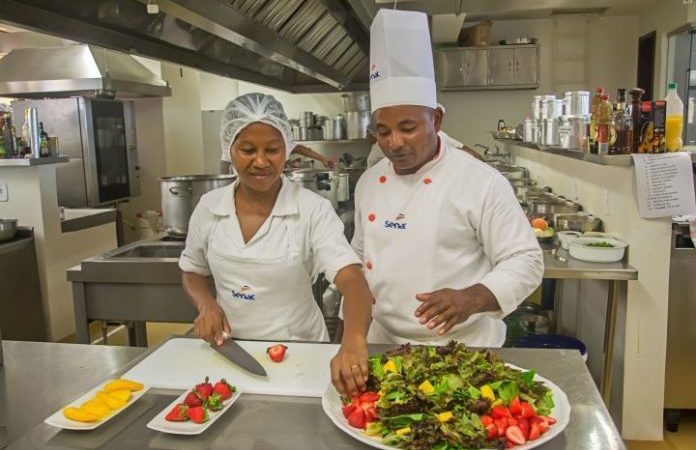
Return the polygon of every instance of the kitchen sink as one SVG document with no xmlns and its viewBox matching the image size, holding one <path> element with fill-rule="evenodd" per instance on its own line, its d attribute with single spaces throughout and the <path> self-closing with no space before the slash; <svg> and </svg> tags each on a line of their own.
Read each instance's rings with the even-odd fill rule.
<svg viewBox="0 0 696 450">
<path fill-rule="evenodd" d="M 110 254 L 109 259 L 124 258 L 179 258 L 184 247 L 184 242 L 173 242 L 169 243 L 145 243 Z"/>
</svg>

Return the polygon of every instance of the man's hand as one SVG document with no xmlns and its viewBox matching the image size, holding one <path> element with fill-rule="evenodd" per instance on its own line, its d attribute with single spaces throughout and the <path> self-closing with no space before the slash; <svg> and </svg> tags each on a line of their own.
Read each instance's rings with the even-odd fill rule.
<svg viewBox="0 0 696 450">
<path fill-rule="evenodd" d="M 323 157 L 321 160 L 321 163 L 326 167 L 332 169 L 334 169 L 336 165 L 336 159 L 334 158 Z"/>
<path fill-rule="evenodd" d="M 426 325 L 430 330 L 439 327 L 438 334 L 442 336 L 448 332 L 457 324 L 464 322 L 473 314 L 482 312 L 499 310 L 499 306 L 493 293 L 481 284 L 477 284 L 461 290 L 447 288 L 428 293 L 417 294 L 415 298 L 423 303 L 415 310 L 415 316 L 419 318 L 420 323 Z"/>
<path fill-rule="evenodd" d="M 360 336 L 344 337 L 342 344 L 336 356 L 330 362 L 332 382 L 337 390 L 341 395 L 345 395 L 356 394 L 364 390 L 368 375 L 367 357 L 368 357 L 366 337 Z"/>
<path fill-rule="evenodd" d="M 231 329 L 225 314 L 223 310 L 216 301 L 213 300 L 206 303 L 199 308 L 199 313 L 194 322 L 194 332 L 200 337 L 210 343 L 217 343 L 217 345 L 222 345 L 224 341 L 224 335 L 230 333 Z"/>
</svg>

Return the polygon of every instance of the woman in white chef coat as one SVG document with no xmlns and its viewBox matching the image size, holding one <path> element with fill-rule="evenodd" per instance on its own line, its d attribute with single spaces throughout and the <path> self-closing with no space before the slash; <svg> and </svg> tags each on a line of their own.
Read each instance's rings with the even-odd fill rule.
<svg viewBox="0 0 696 450">
<path fill-rule="evenodd" d="M 230 102 L 223 115 L 220 134 L 223 148 L 228 150 L 238 178 L 232 185 L 214 190 L 204 195 L 192 214 L 185 247 L 179 262 L 183 275 L 183 286 L 198 310 L 194 331 L 207 341 L 221 344 L 227 335 L 243 339 L 328 341 L 329 337 L 321 312 L 313 296 L 311 287 L 318 274 L 323 272 L 328 280 L 335 283 L 344 296 L 346 307 L 343 314 L 351 314 L 350 328 L 333 363 L 336 377 L 342 377 L 348 390 L 353 391 L 362 387 L 367 375 L 366 337 L 372 297 L 360 267 L 360 261 L 344 237 L 344 227 L 329 201 L 284 177 L 283 170 L 287 155 L 292 148 L 290 127 L 281 104 L 272 96 L 254 93 L 241 96 Z M 217 299 L 211 294 L 207 279 L 210 275 L 214 278 Z"/>
</svg>

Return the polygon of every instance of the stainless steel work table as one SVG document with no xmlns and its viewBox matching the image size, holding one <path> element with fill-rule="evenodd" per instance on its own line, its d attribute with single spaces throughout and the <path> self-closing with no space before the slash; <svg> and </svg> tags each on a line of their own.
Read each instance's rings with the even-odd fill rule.
<svg viewBox="0 0 696 450">
<path fill-rule="evenodd" d="M 567 251 L 560 248 L 556 250 L 544 250 L 544 263 L 545 267 L 544 278 L 561 280 L 565 279 L 584 280 L 603 280 L 608 282 L 608 293 L 604 335 L 604 356 L 601 389 L 603 399 L 607 405 L 611 396 L 612 364 L 614 350 L 619 284 L 626 283 L 630 280 L 636 280 L 638 276 L 638 271 L 624 261 L 613 263 L 593 263 L 580 261 L 570 257 Z M 554 313 L 558 313 L 558 307 L 554 305 Z M 558 318 L 553 322 L 558 324 Z M 560 297 L 557 293 L 556 298 Z"/>
<path fill-rule="evenodd" d="M 0 424 L 8 426 L 9 450 L 20 450 L 50 447 L 55 450 L 80 449 L 130 449 L 152 448 L 178 450 L 189 449 L 226 449 L 245 450 L 370 449 L 337 429 L 324 413 L 318 398 L 310 398 L 245 395 L 216 423 L 202 435 L 195 437 L 165 435 L 146 429 L 146 424 L 178 394 L 172 391 L 152 390 L 127 410 L 99 429 L 91 432 L 76 432 L 62 431 L 42 423 L 43 419 L 100 382 L 123 373 L 146 356 L 145 349 L 136 348 L 4 341 L 5 365 L 0 367 Z M 572 408 L 569 425 L 561 435 L 538 448 L 542 450 L 579 449 L 618 450 L 626 448 L 604 405 L 587 369 L 578 352 L 569 350 L 497 349 L 498 353 L 508 362 L 527 368 L 532 368 L 558 385 L 567 395 Z"/>
</svg>

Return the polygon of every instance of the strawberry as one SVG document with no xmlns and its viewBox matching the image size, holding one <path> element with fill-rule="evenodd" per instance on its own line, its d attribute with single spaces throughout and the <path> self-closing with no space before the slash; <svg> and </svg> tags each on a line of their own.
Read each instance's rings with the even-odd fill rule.
<svg viewBox="0 0 696 450">
<path fill-rule="evenodd" d="M 549 425 L 554 425 L 557 421 L 553 417 L 549 416 L 541 416 L 541 418 L 546 420 L 547 421 Z"/>
<path fill-rule="evenodd" d="M 509 410 L 505 407 L 501 406 L 496 406 L 492 408 L 491 414 L 494 419 L 499 418 L 507 418 L 512 417 L 512 415 Z"/>
<path fill-rule="evenodd" d="M 508 440 L 507 439 L 505 446 L 507 449 L 515 447 L 515 445 L 512 441 Z"/>
<path fill-rule="evenodd" d="M 366 419 L 367 423 L 377 421 L 379 420 L 379 415 L 375 407 L 374 406 L 370 406 L 366 409 L 365 410 Z"/>
<path fill-rule="evenodd" d="M 499 435 L 498 432 L 498 428 L 494 423 L 490 423 L 485 427 L 487 434 L 487 439 L 490 440 L 496 439 Z"/>
<path fill-rule="evenodd" d="M 541 434 L 541 431 L 538 423 L 532 423 L 530 427 L 529 435 L 528 440 L 531 441 L 535 440 L 539 438 Z"/>
<path fill-rule="evenodd" d="M 272 361 L 277 362 L 281 362 L 288 347 L 282 344 L 281 344 L 277 344 L 272 346 L 267 349 L 267 353 Z"/>
<path fill-rule="evenodd" d="M 223 407 L 223 402 L 222 397 L 218 394 L 212 393 L 207 399 L 205 403 L 205 406 L 209 409 L 213 411 L 218 411 L 222 409 Z"/>
<path fill-rule="evenodd" d="M 225 379 L 222 379 L 216 383 L 213 387 L 213 393 L 218 394 L 223 401 L 229 399 L 235 391 L 235 387 L 230 385 Z"/>
<path fill-rule="evenodd" d="M 544 433 L 549 430 L 549 426 L 548 422 L 544 421 L 540 422 L 538 422 L 538 426 L 542 435 Z"/>
<path fill-rule="evenodd" d="M 373 403 L 379 400 L 379 394 L 375 392 L 368 391 L 363 393 L 359 396 L 359 401 L 362 403 Z"/>
<path fill-rule="evenodd" d="M 168 421 L 187 421 L 188 417 L 187 412 L 189 407 L 184 404 L 178 404 L 166 415 L 165 419 Z"/>
<path fill-rule="evenodd" d="M 204 407 L 198 406 L 199 407 L 188 408 L 188 417 L 194 422 L 200 424 L 206 422 L 209 418 L 208 412 Z"/>
<path fill-rule="evenodd" d="M 509 441 L 517 445 L 521 445 L 525 444 L 526 440 L 523 435 L 522 432 L 518 426 L 511 426 L 506 429 L 505 434 Z"/>
<path fill-rule="evenodd" d="M 186 406 L 191 407 L 199 407 L 203 405 L 203 402 L 199 394 L 195 391 L 192 391 L 188 393 L 183 402 Z"/>
<path fill-rule="evenodd" d="M 199 394 L 202 400 L 206 400 L 213 392 L 213 387 L 209 380 L 207 376 L 204 382 L 199 384 L 195 386 L 194 390 Z"/>
<path fill-rule="evenodd" d="M 520 404 L 521 410 L 521 416 L 524 418 L 528 419 L 532 418 L 537 415 L 536 414 L 534 407 L 530 404 L 525 402 L 521 402 Z"/>
<path fill-rule="evenodd" d="M 493 423 L 493 420 L 491 416 L 486 415 L 482 415 L 480 418 L 481 423 L 486 427 L 492 423 Z"/>
<path fill-rule="evenodd" d="M 342 411 L 345 418 L 347 419 L 350 415 L 357 407 L 356 403 L 354 401 L 353 403 L 347 404 L 342 406 Z"/>
<path fill-rule="evenodd" d="M 350 415 L 348 418 L 348 422 L 350 426 L 361 429 L 365 429 L 366 425 L 366 416 L 364 410 L 361 408 L 356 408 Z"/>
<path fill-rule="evenodd" d="M 504 436 L 505 432 L 508 427 L 507 421 L 504 417 L 499 419 L 494 419 L 494 423 L 497 428 L 498 434 L 500 436 Z"/>
<path fill-rule="evenodd" d="M 518 397 L 514 397 L 510 402 L 509 407 L 509 409 L 512 415 L 515 416 L 521 415 L 522 411 L 521 405 L 520 401 Z"/>
<path fill-rule="evenodd" d="M 523 418 L 519 418 L 518 420 L 517 418 L 517 424 L 521 430 L 525 438 L 525 439 L 529 439 L 529 437 L 530 425 L 528 420 Z"/>
</svg>

